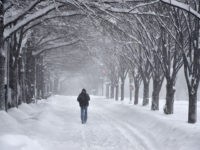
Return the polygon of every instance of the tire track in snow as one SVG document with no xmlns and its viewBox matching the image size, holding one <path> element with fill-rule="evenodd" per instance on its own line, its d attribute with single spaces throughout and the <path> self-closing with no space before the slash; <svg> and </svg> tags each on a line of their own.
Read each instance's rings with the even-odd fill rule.
<svg viewBox="0 0 200 150">
<path fill-rule="evenodd" d="M 155 143 L 155 139 L 153 137 L 149 138 L 144 135 L 143 136 L 144 132 L 143 129 L 141 132 L 139 129 L 135 128 L 128 123 L 127 123 L 124 121 L 118 120 L 113 117 L 114 116 L 108 115 L 109 113 L 107 110 L 105 114 L 105 110 L 99 110 L 98 112 L 98 116 L 99 115 L 106 120 L 106 121 L 111 123 L 113 127 L 115 127 L 124 137 L 133 147 L 139 150 L 154 150 L 159 149 L 159 146 L 154 144 Z M 100 111 L 101 113 L 101 114 L 99 113 Z"/>
<path fill-rule="evenodd" d="M 107 113 L 106 115 L 104 114 L 103 116 L 102 113 L 100 114 L 101 113 L 98 113 L 103 111 L 98 111 L 97 115 L 98 114 L 101 118 L 104 118 L 102 119 L 106 121 L 104 122 L 109 122 L 113 128 L 115 128 L 118 132 L 119 130 L 119 134 L 121 134 L 127 141 L 131 145 L 132 149 L 137 150 L 146 150 L 142 144 L 138 144 L 137 138 L 134 136 L 129 133 L 131 132 L 129 132 L 123 127 L 118 126 L 122 124 L 117 123 L 119 122 L 117 121 L 113 121 L 115 120 L 111 117 L 108 117 Z"/>
<path fill-rule="evenodd" d="M 124 125 L 120 124 L 122 125 L 120 126 L 124 126 L 125 129 L 128 129 L 128 131 L 125 131 L 133 136 L 135 136 L 136 140 L 140 143 L 141 143 L 141 145 L 145 148 L 143 149 L 150 150 L 155 150 L 157 149 L 156 146 L 154 146 L 151 140 L 145 136 L 144 136 L 142 132 L 137 129 L 132 127 L 130 124 L 124 123 L 122 124 Z"/>
</svg>

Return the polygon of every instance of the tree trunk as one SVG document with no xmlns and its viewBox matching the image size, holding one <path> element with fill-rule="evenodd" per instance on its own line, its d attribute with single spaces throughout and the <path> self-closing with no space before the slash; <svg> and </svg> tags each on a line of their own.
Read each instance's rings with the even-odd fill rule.
<svg viewBox="0 0 200 150">
<path fill-rule="evenodd" d="M 124 99 L 124 82 L 125 82 L 123 78 L 121 81 L 122 82 L 121 85 L 121 101 L 125 100 Z"/>
<path fill-rule="evenodd" d="M 175 92 L 174 85 L 172 83 L 174 82 L 170 81 L 167 81 L 166 90 L 166 102 L 164 110 L 165 115 L 166 114 L 173 114 L 174 104 L 174 96 Z"/>
<path fill-rule="evenodd" d="M 22 60 L 20 62 L 20 66 L 19 64 L 20 68 L 20 76 L 19 74 L 20 82 L 21 91 L 22 93 L 21 94 L 22 102 L 27 103 L 26 98 L 26 92 L 25 77 L 25 57 L 24 59 L 25 55 L 23 53 L 23 58 L 19 59 Z"/>
<path fill-rule="evenodd" d="M 159 95 L 162 85 L 162 81 L 158 80 L 160 79 L 154 78 L 153 81 L 153 88 L 152 97 L 152 101 L 151 110 L 159 110 Z"/>
<path fill-rule="evenodd" d="M 188 123 L 196 123 L 197 119 L 197 89 L 190 88 L 189 90 L 188 88 L 189 96 L 189 104 L 188 119 Z"/>
<path fill-rule="evenodd" d="M 50 79 L 50 90 L 53 95 L 54 81 L 53 83 L 52 79 Z M 108 86 L 108 95 L 109 93 L 109 84 Z M 109 94 L 108 97 L 109 99 Z"/>
<path fill-rule="evenodd" d="M 6 112 L 8 110 L 8 106 L 10 102 L 8 102 L 12 99 L 10 99 L 11 95 L 11 92 L 9 92 L 10 90 L 10 82 L 9 84 L 10 79 L 9 74 L 10 70 L 9 66 L 10 67 L 9 63 L 10 61 L 10 40 L 12 39 L 8 39 L 8 41 L 7 39 L 5 43 L 4 41 L 4 46 L 6 50 L 6 60 L 5 64 L 6 70 L 5 74 L 6 78 L 6 82 L 5 85 L 6 83 L 5 100 L 5 108 Z"/>
<path fill-rule="evenodd" d="M 145 82 L 143 81 L 144 86 L 143 97 L 143 106 L 145 106 L 149 104 L 149 84 L 150 82 L 149 81 Z"/>
<path fill-rule="evenodd" d="M 139 100 L 139 94 L 140 82 L 140 78 L 136 77 L 134 79 L 134 85 L 135 89 L 134 96 L 134 104 L 137 105 Z"/>
<path fill-rule="evenodd" d="M 116 87 L 115 98 L 116 101 L 118 101 L 119 93 L 119 85 L 117 83 Z"/>
<path fill-rule="evenodd" d="M 139 84 L 137 85 L 135 85 L 135 95 L 134 98 L 135 96 L 134 100 L 134 104 L 137 105 L 139 100 Z"/>
<path fill-rule="evenodd" d="M 108 99 L 110 94 L 109 93 L 109 84 L 106 84 L 106 98 Z"/>
<path fill-rule="evenodd" d="M 10 75 L 10 83 L 12 90 L 13 94 L 12 95 L 12 107 L 17 107 L 18 105 L 18 59 L 16 59 L 15 62 L 14 66 L 12 67 L 12 71 Z"/>
<path fill-rule="evenodd" d="M 132 101 L 132 92 L 133 90 L 131 86 L 129 90 L 130 94 L 130 104 Z"/>
<path fill-rule="evenodd" d="M 3 35 L 4 31 L 4 15 L 3 0 L 0 0 L 0 17 L 1 15 L 0 20 L 0 110 L 5 110 L 5 56 L 3 55 L 4 47 L 4 39 Z"/>
<path fill-rule="evenodd" d="M 25 79 L 26 85 L 26 97 L 25 95 L 27 103 L 31 103 L 33 100 L 34 96 L 35 92 L 34 94 L 35 74 L 35 59 L 32 55 L 32 52 L 30 48 L 29 49 L 30 45 L 30 41 L 28 41 L 27 44 L 26 56 L 25 63 L 25 71 L 26 81 Z"/>
<path fill-rule="evenodd" d="M 115 85 L 111 84 L 111 93 L 110 98 L 114 98 L 114 86 Z"/>
<path fill-rule="evenodd" d="M 38 95 L 40 94 L 39 90 L 38 86 L 39 88 L 39 81 L 38 81 L 40 77 L 39 76 L 39 60 L 36 56 L 35 59 L 35 82 L 34 86 L 35 84 L 35 89 L 34 90 L 35 94 L 34 99 L 35 97 L 35 101 L 37 104 L 37 100 L 38 100 L 40 96 Z"/>
<path fill-rule="evenodd" d="M 19 71 L 18 60 L 17 58 L 17 62 L 16 75 L 16 106 L 18 109 L 18 105 L 21 104 L 21 100 L 19 98 L 20 94 L 20 90 L 19 79 Z"/>
<path fill-rule="evenodd" d="M 54 77 L 54 89 L 53 93 L 56 94 L 58 93 L 58 85 L 59 81 L 57 77 Z"/>
<path fill-rule="evenodd" d="M 5 58 L 0 52 L 0 110 L 5 110 L 5 85 L 4 81 L 5 77 Z M 1 44 L 0 45 L 2 48 Z M 2 49 L 1 50 L 2 52 Z"/>
<path fill-rule="evenodd" d="M 101 96 L 104 96 L 104 78 L 102 78 L 102 91 Z"/>
</svg>

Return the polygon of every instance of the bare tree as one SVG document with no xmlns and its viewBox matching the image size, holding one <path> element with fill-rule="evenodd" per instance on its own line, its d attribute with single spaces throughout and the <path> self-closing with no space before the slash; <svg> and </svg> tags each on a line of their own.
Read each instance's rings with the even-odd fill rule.
<svg viewBox="0 0 200 150">
<path fill-rule="evenodd" d="M 0 20 L 0 110 L 5 110 L 5 87 L 4 83 L 5 79 L 5 56 L 4 52 L 5 54 L 4 47 L 4 36 L 3 38 L 4 34 L 4 1 L 2 0 L 0 2 L 0 17 L 1 15 Z"/>
<path fill-rule="evenodd" d="M 128 68 L 126 64 L 126 61 L 123 59 L 127 59 L 121 56 L 118 56 L 119 68 L 119 76 L 121 80 L 121 101 L 125 100 L 124 99 L 124 90 L 125 80 L 128 72 Z"/>
<path fill-rule="evenodd" d="M 189 101 L 188 120 L 189 123 L 195 123 L 197 120 L 197 91 L 199 86 L 200 78 L 200 57 L 199 40 L 200 32 L 199 34 L 200 24 L 199 19 L 196 17 L 192 17 L 191 14 L 187 13 L 184 13 L 185 19 L 186 24 L 187 22 L 186 28 L 186 32 L 182 34 L 181 43 L 185 43 L 185 39 L 189 44 L 186 50 L 183 51 L 183 57 L 184 69 L 185 77 L 187 85 L 188 91 Z M 199 14 L 200 10 L 200 1 L 195 1 L 197 2 L 192 4 L 194 4 L 194 8 Z"/>
</svg>

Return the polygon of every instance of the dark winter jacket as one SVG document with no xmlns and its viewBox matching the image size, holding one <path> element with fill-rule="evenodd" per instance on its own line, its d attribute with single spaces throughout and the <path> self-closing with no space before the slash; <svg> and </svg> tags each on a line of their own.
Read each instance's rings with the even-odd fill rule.
<svg viewBox="0 0 200 150">
<path fill-rule="evenodd" d="M 85 90 L 82 90 L 82 91 L 79 95 L 77 99 L 77 100 L 79 103 L 80 107 L 85 106 L 89 106 L 89 102 L 90 98 L 88 94 L 87 94 Z"/>
</svg>

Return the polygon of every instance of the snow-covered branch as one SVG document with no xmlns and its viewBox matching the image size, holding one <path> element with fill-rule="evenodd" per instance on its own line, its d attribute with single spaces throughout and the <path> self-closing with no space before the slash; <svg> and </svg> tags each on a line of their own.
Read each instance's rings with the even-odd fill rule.
<svg viewBox="0 0 200 150">
<path fill-rule="evenodd" d="M 14 16 L 8 20 L 6 18 L 4 21 L 4 27 L 6 27 L 13 23 L 17 21 L 21 18 L 28 14 L 28 12 L 32 10 L 34 7 L 42 1 L 44 0 L 36 0 L 31 4 L 30 5 L 27 9 L 24 10 L 20 13 Z"/>
<path fill-rule="evenodd" d="M 61 42 L 63 43 L 58 43 L 52 46 L 49 46 L 43 49 L 37 51 L 33 51 L 32 54 L 34 56 L 39 55 L 45 51 L 58 48 L 66 46 L 69 46 L 77 43 L 80 42 L 80 39 L 78 39 L 68 42 L 63 42 L 65 43 Z"/>
<path fill-rule="evenodd" d="M 57 18 L 62 18 L 74 16 L 79 15 L 84 15 L 81 11 L 77 10 L 78 11 L 72 10 L 74 11 L 70 11 L 64 12 L 62 13 L 57 15 L 49 16 L 41 17 L 43 18 L 36 20 L 38 21 L 35 21 L 27 26 L 25 30 L 24 29 L 24 33 L 28 31 L 30 29 L 34 27 L 39 25 L 45 21 L 51 20 Z"/>
<path fill-rule="evenodd" d="M 189 5 L 187 4 L 182 3 L 184 2 L 179 2 L 176 0 L 159 0 L 162 2 L 170 5 L 181 9 L 186 11 L 198 18 L 200 19 L 200 14 Z"/>
<path fill-rule="evenodd" d="M 31 15 L 27 18 L 23 20 L 16 24 L 13 28 L 5 30 L 4 34 L 4 38 L 6 39 L 12 34 L 22 27 L 39 18 L 45 15 L 51 11 L 55 9 L 55 5 L 53 4 L 49 6 L 44 8 L 45 9 L 42 9 Z M 62 4 L 58 4 L 58 7 L 64 6 Z"/>
<path fill-rule="evenodd" d="M 129 10 L 129 12 L 130 12 L 140 7 L 144 7 L 145 6 L 154 4 L 159 2 L 159 0 L 154 0 L 156 1 L 147 2 L 149 3 L 145 2 L 147 3 L 142 3 L 137 5 Z"/>
</svg>

